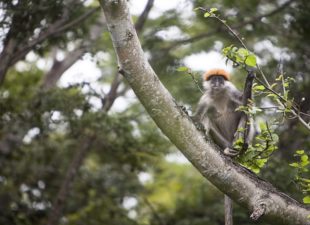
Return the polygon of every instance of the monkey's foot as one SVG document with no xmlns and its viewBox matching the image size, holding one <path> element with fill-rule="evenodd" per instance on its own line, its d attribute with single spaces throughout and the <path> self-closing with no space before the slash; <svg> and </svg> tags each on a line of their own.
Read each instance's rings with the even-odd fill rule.
<svg viewBox="0 0 310 225">
<path fill-rule="evenodd" d="M 202 132 L 205 133 L 206 132 L 205 128 L 203 124 L 199 122 L 196 122 L 194 123 L 196 128 L 197 128 L 197 130 Z"/>
<path fill-rule="evenodd" d="M 227 155 L 231 157 L 236 157 L 239 153 L 239 151 L 232 149 L 227 147 L 227 148 L 224 149 L 224 154 Z"/>
<path fill-rule="evenodd" d="M 188 112 L 186 107 L 182 105 L 179 105 L 179 107 L 183 113 L 184 113 L 188 116 L 189 116 L 189 112 Z"/>
</svg>

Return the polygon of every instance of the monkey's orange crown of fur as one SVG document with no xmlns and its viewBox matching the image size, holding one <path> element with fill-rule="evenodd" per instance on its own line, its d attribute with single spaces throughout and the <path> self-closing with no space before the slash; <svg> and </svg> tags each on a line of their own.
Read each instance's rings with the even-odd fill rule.
<svg viewBox="0 0 310 225">
<path fill-rule="evenodd" d="M 209 80 L 211 76 L 217 75 L 222 76 L 227 80 L 230 80 L 230 74 L 226 71 L 223 69 L 210 69 L 212 70 L 208 70 L 203 76 L 204 81 L 205 80 Z"/>
</svg>

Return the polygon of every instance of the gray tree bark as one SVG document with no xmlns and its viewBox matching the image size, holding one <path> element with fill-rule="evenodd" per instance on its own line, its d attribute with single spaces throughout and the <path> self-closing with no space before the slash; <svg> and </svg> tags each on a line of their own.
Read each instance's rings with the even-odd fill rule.
<svg viewBox="0 0 310 225">
<path fill-rule="evenodd" d="M 254 174 L 239 165 L 229 158 L 225 157 L 221 152 L 219 148 L 210 141 L 206 141 L 204 136 L 199 132 L 189 118 L 182 110 L 159 80 L 155 73 L 147 61 L 140 44 L 135 30 L 131 20 L 126 0 L 100 0 L 105 16 L 122 73 L 125 77 L 137 96 L 157 125 L 170 140 L 198 170 L 203 175 L 219 189 L 239 204 L 247 208 L 252 211 L 251 218 L 256 220 L 262 216 L 272 222 L 278 221 L 283 224 L 302 225 L 310 225 L 310 221 L 307 218 L 310 213 L 310 209 L 284 194 L 280 192 L 270 184 L 260 179 Z"/>
</svg>

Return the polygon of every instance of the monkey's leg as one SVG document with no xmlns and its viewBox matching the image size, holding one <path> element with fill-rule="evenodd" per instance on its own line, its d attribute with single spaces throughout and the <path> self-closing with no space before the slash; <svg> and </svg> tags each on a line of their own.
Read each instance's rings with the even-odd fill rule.
<svg viewBox="0 0 310 225">
<path fill-rule="evenodd" d="M 213 138 L 214 142 L 218 145 L 223 149 L 224 149 L 224 154 L 232 157 L 237 156 L 239 152 L 235 150 L 234 150 L 232 145 L 220 132 L 216 126 L 213 126 L 211 123 L 210 130 L 210 134 Z"/>
<path fill-rule="evenodd" d="M 234 157 L 238 155 L 239 155 L 239 151 L 235 150 L 232 148 L 227 147 L 227 148 L 224 149 L 224 154 L 230 156 L 230 157 Z"/>
<path fill-rule="evenodd" d="M 227 147 L 231 147 L 231 145 L 229 141 L 222 135 L 218 129 L 218 128 L 211 124 L 210 125 L 210 134 L 212 137 L 215 143 L 221 147 L 223 149 Z"/>
<path fill-rule="evenodd" d="M 226 195 L 224 195 L 224 205 L 225 221 L 225 225 L 233 225 L 233 215 L 232 200 Z"/>
</svg>

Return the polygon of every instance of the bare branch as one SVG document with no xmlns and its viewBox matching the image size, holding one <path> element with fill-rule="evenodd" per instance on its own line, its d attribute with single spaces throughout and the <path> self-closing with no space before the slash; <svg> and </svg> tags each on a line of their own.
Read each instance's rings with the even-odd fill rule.
<svg viewBox="0 0 310 225">
<path fill-rule="evenodd" d="M 0 55 L 0 63 L 1 61 L 0 70 L 0 85 L 2 84 L 5 78 L 5 76 L 10 65 L 10 63 L 17 45 L 17 40 L 13 38 L 10 38 L 7 43 L 4 47 L 3 50 Z"/>
<path fill-rule="evenodd" d="M 76 153 L 73 158 L 68 168 L 65 176 L 63 180 L 54 202 L 52 206 L 52 209 L 48 217 L 47 224 L 48 225 L 53 225 L 58 224 L 58 221 L 62 214 L 63 209 L 65 201 L 70 191 L 72 184 L 73 183 L 75 179 L 79 169 L 83 162 L 86 155 L 91 148 L 92 144 L 94 140 L 94 137 L 87 137 L 89 138 L 84 138 L 84 139 L 80 146 L 76 151 Z"/>
<path fill-rule="evenodd" d="M 140 33 L 142 30 L 148 17 L 149 13 L 151 10 L 153 6 L 154 2 L 154 0 L 148 0 L 148 1 L 143 12 L 142 13 L 139 17 L 135 24 L 135 28 L 137 33 Z"/>
<path fill-rule="evenodd" d="M 86 19 L 99 9 L 98 8 L 94 8 L 84 13 L 84 14 L 77 18 L 72 21 L 67 22 L 66 24 L 63 18 L 51 25 L 48 29 L 41 32 L 38 37 L 30 41 L 24 46 L 19 48 L 19 49 L 14 55 L 12 58 L 11 65 L 13 65 L 17 62 L 25 57 L 33 48 L 35 46 L 41 43 L 47 39 L 60 33 L 70 28 L 71 28 L 79 23 L 81 23 L 81 21 Z"/>
<path fill-rule="evenodd" d="M 41 86 L 44 90 L 47 90 L 55 86 L 57 82 L 65 71 L 73 65 L 85 52 L 85 48 L 79 48 L 72 51 L 67 54 L 64 60 L 60 61 L 54 58 L 54 62 L 52 67 L 49 72 L 45 75 Z"/>
<path fill-rule="evenodd" d="M 116 73 L 116 74 L 112 83 L 110 89 L 108 93 L 105 97 L 102 102 L 102 108 L 105 112 L 109 111 L 109 110 L 112 106 L 117 97 L 120 97 L 117 95 L 117 91 L 121 81 L 121 78 L 119 73 Z"/>
<path fill-rule="evenodd" d="M 21 42 L 17 42 L 13 36 L 11 38 L 10 32 L 8 32 L 7 41 L 5 42 L 3 50 L 0 55 L 1 66 L 0 67 L 0 84 L 3 82 L 7 71 L 9 67 L 13 65 L 23 58 L 37 45 L 41 43 L 47 39 L 77 25 L 97 11 L 100 8 L 92 8 L 77 18 L 71 21 L 68 21 L 67 15 L 63 15 L 61 19 L 58 20 L 52 24 L 45 30 L 40 33 L 38 37 L 31 40 L 32 41 Z M 14 26 L 14 24 L 11 25 Z"/>
<path fill-rule="evenodd" d="M 184 112 L 180 108 L 167 90 L 161 83 L 145 57 L 133 25 L 132 25 L 127 4 L 127 0 L 101 0 L 100 3 L 103 9 L 118 59 L 125 77 L 137 96 L 157 125 L 162 131 L 182 152 L 197 169 L 204 176 L 218 188 L 239 204 L 258 213 L 258 205 L 264 204 L 266 207 L 263 217 L 272 221 L 278 221 L 283 223 L 281 224 L 309 225 L 310 221 L 307 218 L 310 213 L 310 210 L 293 199 L 281 193 L 270 184 L 261 180 L 255 175 L 223 155 L 219 149 L 211 142 L 207 142 L 201 133 L 197 130 L 192 122 Z"/>
<path fill-rule="evenodd" d="M 97 7 L 97 8 L 93 8 L 87 11 L 79 17 L 78 17 L 75 19 L 71 21 L 70 21 L 62 26 L 63 27 L 56 28 L 58 29 L 54 32 L 56 33 L 60 33 L 75 26 L 79 24 L 83 21 L 90 17 L 92 15 L 101 8 Z"/>
</svg>

